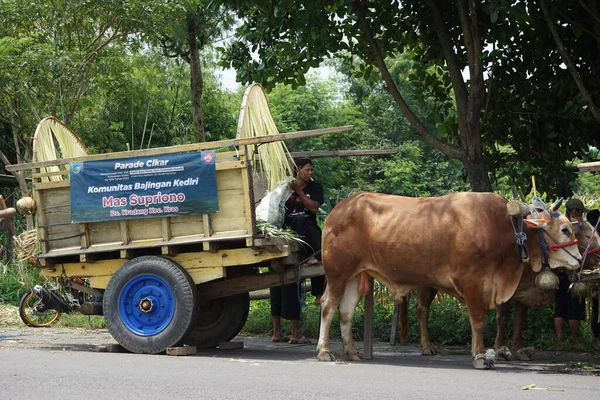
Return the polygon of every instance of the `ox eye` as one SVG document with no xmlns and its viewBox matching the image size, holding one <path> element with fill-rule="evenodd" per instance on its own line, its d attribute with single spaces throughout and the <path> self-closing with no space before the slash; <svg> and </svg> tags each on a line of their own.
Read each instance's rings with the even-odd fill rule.
<svg viewBox="0 0 600 400">
<path fill-rule="evenodd" d="M 562 233 L 566 235 L 566 236 L 570 236 L 571 233 L 569 228 L 565 227 L 561 229 Z"/>
</svg>

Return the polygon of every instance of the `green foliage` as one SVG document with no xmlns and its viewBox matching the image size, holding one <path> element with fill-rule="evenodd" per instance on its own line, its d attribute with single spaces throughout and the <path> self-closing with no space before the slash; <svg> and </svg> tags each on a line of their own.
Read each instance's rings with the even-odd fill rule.
<svg viewBox="0 0 600 400">
<path fill-rule="evenodd" d="M 362 190 L 410 196 L 438 195 L 466 188 L 457 162 L 449 160 L 433 149 L 416 141 L 417 137 L 406 121 L 388 110 L 394 107 L 393 101 L 385 91 L 376 84 L 372 85 L 352 77 L 352 71 L 342 65 L 337 65 L 342 74 L 326 80 L 320 80 L 311 75 L 307 85 L 293 90 L 290 86 L 276 85 L 268 96 L 275 121 L 281 132 L 353 124 L 355 129 L 351 132 L 289 142 L 288 146 L 291 151 L 366 149 L 397 149 L 399 154 L 383 157 L 364 157 L 318 158 L 313 160 L 315 167 L 315 179 L 323 184 L 332 203 L 337 203 L 353 191 Z M 410 68 L 410 62 L 405 58 L 398 58 L 398 68 Z M 424 104 L 419 110 L 429 112 L 429 104 Z M 400 76 L 403 70 L 393 71 Z"/>
<path fill-rule="evenodd" d="M 270 311 L 270 301 L 267 299 L 251 301 L 249 316 L 241 334 L 252 335 L 268 335 L 272 334 L 272 323 Z M 314 298 L 309 292 L 306 296 L 306 301 L 307 307 L 302 308 L 301 321 L 301 326 L 300 330 L 301 334 L 307 337 L 312 338 L 318 337 L 320 321 L 320 307 L 313 304 Z M 339 321 L 337 315 L 333 321 L 331 330 L 332 338 L 340 338 Z M 291 333 L 291 326 L 289 321 L 282 319 L 282 334 L 289 337 Z"/>
<path fill-rule="evenodd" d="M 17 305 L 24 294 L 30 291 L 35 284 L 40 284 L 44 282 L 44 278 L 41 276 L 38 268 L 28 268 L 25 270 L 27 275 L 24 280 L 19 274 L 15 264 L 6 264 L 2 263 L 0 267 L 0 303 L 4 303 Z"/>
<path fill-rule="evenodd" d="M 395 84 L 407 105 L 430 136 L 425 139 L 449 156 L 449 148 L 459 149 L 466 154 L 454 156 L 463 162 L 464 174 L 480 173 L 484 182 L 488 170 L 495 185 L 514 184 L 528 189 L 531 175 L 537 175 L 539 186 L 553 196 L 570 196 L 569 186 L 576 178 L 573 157 L 582 158 L 590 143 L 594 144 L 600 123 L 590 112 L 590 102 L 600 104 L 600 81 L 598 75 L 597 31 L 600 24 L 600 14 L 597 8 L 575 0 L 551 4 L 551 16 L 568 53 L 574 62 L 580 82 L 576 84 L 571 72 L 565 68 L 538 2 L 508 2 L 493 0 L 460 5 L 457 1 L 437 2 L 404 1 L 400 5 L 394 1 L 370 2 L 342 0 L 301 2 L 225 1 L 237 9 L 243 19 L 235 39 L 224 55 L 225 64 L 235 67 L 240 82 L 257 81 L 270 88 L 282 82 L 295 87 L 306 85 L 306 71 L 331 57 L 353 66 L 351 76 L 362 83 L 382 85 L 375 66 L 384 71 L 373 50 L 379 49 L 394 82 L 386 80 L 386 90 L 393 94 L 395 103 L 402 104 L 391 86 Z M 399 55 L 409 57 L 414 64 L 404 75 L 393 74 Z M 477 29 L 473 29 L 461 16 L 461 9 L 465 9 L 473 21 L 478 20 Z M 490 188 L 476 180 L 471 182 L 475 190 Z M 394 131 L 388 127 L 379 132 L 384 135 Z M 478 93 L 479 81 L 484 81 L 484 90 Z M 585 97 L 580 87 L 585 87 L 590 97 Z M 413 119 L 412 127 L 423 131 Z M 377 47 L 369 41 L 369 30 Z M 440 23 L 435 20 L 436 12 L 440 14 Z M 511 151 L 498 151 L 507 146 Z M 394 109 L 390 114 L 400 114 Z"/>
<path fill-rule="evenodd" d="M 77 328 L 100 329 L 105 329 L 106 325 L 105 320 L 103 316 L 90 316 L 84 315 L 77 313 L 72 314 L 61 314 L 56 322 L 51 326 L 56 327 Z"/>
<path fill-rule="evenodd" d="M 272 324 L 270 312 L 270 304 L 269 300 L 256 300 L 250 302 L 250 307 L 249 316 L 242 332 L 249 334 L 266 334 L 270 331 L 272 331 Z"/>
<path fill-rule="evenodd" d="M 51 114 L 62 120 L 78 134 L 92 153 L 118 151 L 149 147 L 167 146 L 195 141 L 193 126 L 189 67 L 185 64 L 189 47 L 184 46 L 188 37 L 185 31 L 188 13 L 196 20 L 199 46 L 205 50 L 203 69 L 204 96 L 203 101 L 204 109 L 210 116 L 205 119 L 206 137 L 211 140 L 234 136 L 239 102 L 239 95 L 232 102 L 232 95 L 224 91 L 212 76 L 210 47 L 232 21 L 232 14 L 215 3 L 199 0 L 186 0 L 174 2 L 97 1 L 83 0 L 73 2 L 60 0 L 49 4 L 25 3 L 13 1 L 0 1 L 0 137 L 0 150 L 11 163 L 31 161 L 31 138 L 37 122 Z M 181 51 L 181 61 L 159 55 L 154 50 L 160 43 L 165 49 L 169 43 Z"/>
<path fill-rule="evenodd" d="M 195 142 L 195 136 L 191 116 L 189 79 L 187 67 L 173 60 L 163 58 L 157 53 L 148 51 L 141 54 L 134 54 L 124 60 L 118 60 L 119 68 L 119 78 L 113 77 L 96 95 L 93 102 L 83 102 L 81 118 L 74 119 L 71 127 L 79 135 L 92 152 L 127 151 L 127 144 L 133 149 L 170 146 Z M 204 72 L 205 84 L 203 103 L 205 114 L 205 131 L 208 140 L 217 140 L 234 137 L 239 109 L 239 101 L 237 96 L 222 89 L 212 74 L 210 69 Z"/>
</svg>

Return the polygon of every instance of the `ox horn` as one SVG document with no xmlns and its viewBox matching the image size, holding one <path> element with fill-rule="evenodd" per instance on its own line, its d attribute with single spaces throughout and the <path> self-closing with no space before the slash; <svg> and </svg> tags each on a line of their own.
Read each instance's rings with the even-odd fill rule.
<svg viewBox="0 0 600 400">
<path fill-rule="evenodd" d="M 563 199 L 563 197 L 561 197 L 553 203 L 550 208 L 550 209 L 552 212 L 556 212 L 560 210 L 559 209 L 562 203 Z"/>
</svg>

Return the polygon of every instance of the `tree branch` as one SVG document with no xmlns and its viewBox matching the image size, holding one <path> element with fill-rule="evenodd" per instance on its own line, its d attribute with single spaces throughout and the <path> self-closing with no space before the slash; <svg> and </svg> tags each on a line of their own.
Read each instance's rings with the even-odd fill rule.
<svg viewBox="0 0 600 400">
<path fill-rule="evenodd" d="M 590 94 L 587 90 L 578 72 L 566 50 L 566 49 L 556 27 L 552 21 L 548 9 L 547 0 L 540 0 L 541 7 L 547 24 L 551 32 L 557 47 L 557 49 L 563 61 L 566 65 L 568 70 L 575 82 L 590 110 L 595 119 L 600 122 L 600 109 L 595 104 Z"/>
<path fill-rule="evenodd" d="M 466 117 L 468 106 L 468 95 L 462 74 L 461 68 L 453 49 L 455 47 L 448 31 L 443 17 L 440 12 L 435 0 L 423 0 L 432 13 L 435 29 L 445 58 L 452 83 L 454 89 L 458 115 L 459 129 L 465 133 L 469 130 L 466 124 L 467 119 Z"/>
<path fill-rule="evenodd" d="M 117 40 L 130 34 L 130 32 L 122 32 L 120 33 L 115 33 L 109 37 L 103 42 L 98 45 L 95 49 L 84 58 L 85 68 L 81 73 L 81 77 L 78 88 L 74 94 L 68 110 L 64 117 L 64 122 L 68 123 L 75 111 L 85 91 L 90 73 L 97 56 L 102 49 L 109 44 Z M 96 43 L 106 30 L 104 28 L 92 43 Z"/>
<path fill-rule="evenodd" d="M 5 165 L 9 165 L 11 164 L 7 157 L 1 149 L 0 152 L 0 159 Z"/>
<path fill-rule="evenodd" d="M 473 39 L 469 27 L 470 21 L 469 21 L 467 8 L 465 3 L 469 0 L 457 0 L 457 6 L 460 23 L 463 34 L 469 67 L 470 74 L 474 74 L 473 73 L 472 67 L 474 63 Z"/>
<path fill-rule="evenodd" d="M 574 26 L 576 25 L 580 27 L 582 31 L 587 33 L 591 36 L 597 39 L 596 33 L 591 31 L 587 27 L 582 24 L 571 18 L 565 13 L 561 7 L 558 7 L 553 4 L 551 4 L 552 9 L 562 18 L 569 23 Z M 586 12 L 588 12 L 593 19 L 596 19 L 590 9 L 582 4 L 580 0 L 580 3 Z"/>
<path fill-rule="evenodd" d="M 589 13 L 589 15 L 597 22 L 595 23 L 600 23 L 600 16 L 598 15 L 598 11 L 597 4 L 592 0 L 590 1 L 591 5 L 592 8 L 588 7 L 584 2 L 583 0 L 579 0 L 579 3 L 585 11 Z"/>
<path fill-rule="evenodd" d="M 108 26 L 106 26 L 102 28 L 100 32 L 96 37 L 96 38 L 89 43 L 84 50 L 84 51 L 89 49 L 91 48 L 101 39 L 108 29 Z"/>
<path fill-rule="evenodd" d="M 590 0 L 591 8 L 589 8 L 584 5 L 582 0 L 579 0 L 582 6 L 592 17 L 594 21 L 593 28 L 595 33 L 594 37 L 596 41 L 597 51 L 600 51 L 600 17 L 599 13 L 598 4 L 595 0 Z"/>
<path fill-rule="evenodd" d="M 16 178 L 20 188 L 21 189 L 23 194 L 28 193 L 28 189 L 26 181 L 24 177 L 24 171 L 11 171 L 12 175 Z M 0 149 L 0 160 L 5 164 L 3 165 L 8 165 L 12 164 L 10 162 L 4 153 Z"/>
<path fill-rule="evenodd" d="M 128 36 L 132 32 L 124 32 L 120 33 L 115 33 L 104 42 L 97 46 L 84 60 L 86 63 L 91 58 L 95 58 L 95 57 L 103 47 L 115 41 L 120 38 Z"/>
<path fill-rule="evenodd" d="M 76 92 L 74 93 L 73 98 L 64 119 L 65 124 L 69 124 L 68 123 L 71 117 L 74 114 L 78 104 L 79 103 L 87 85 L 88 79 L 90 73 L 94 63 L 95 57 L 87 60 L 87 67 L 81 75 L 81 79 L 78 87 Z"/>
<path fill-rule="evenodd" d="M 437 138 L 429 133 L 426 128 L 422 125 L 418 118 L 410 108 L 401 95 L 391 75 L 379 48 L 373 36 L 369 23 L 366 19 L 362 3 L 358 0 L 352 1 L 352 9 L 357 16 L 361 25 L 372 55 L 373 59 L 377 65 L 386 85 L 388 91 L 393 97 L 403 114 L 415 129 L 419 135 L 423 137 L 425 141 L 438 150 L 448 156 L 457 159 L 462 159 L 464 155 L 460 148 L 441 141 Z"/>
</svg>

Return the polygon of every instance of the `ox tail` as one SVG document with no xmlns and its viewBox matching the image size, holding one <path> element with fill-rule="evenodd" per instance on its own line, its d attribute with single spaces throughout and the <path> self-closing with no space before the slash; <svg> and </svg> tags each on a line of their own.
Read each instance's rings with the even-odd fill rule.
<svg viewBox="0 0 600 400">
<path fill-rule="evenodd" d="M 368 271 L 361 271 L 358 275 L 358 288 L 359 296 L 362 297 L 366 296 L 366 295 L 370 289 L 369 276 L 367 272 Z"/>
</svg>

